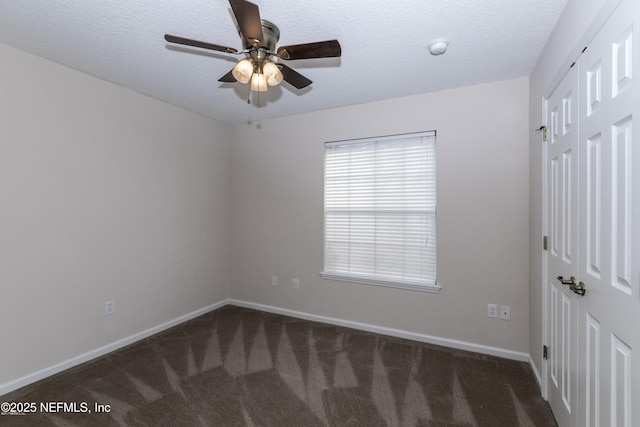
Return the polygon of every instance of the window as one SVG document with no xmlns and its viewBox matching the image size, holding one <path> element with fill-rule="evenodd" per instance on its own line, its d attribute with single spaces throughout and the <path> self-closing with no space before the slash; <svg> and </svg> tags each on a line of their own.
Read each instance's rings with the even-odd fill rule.
<svg viewBox="0 0 640 427">
<path fill-rule="evenodd" d="M 323 278 L 435 292 L 439 290 L 436 280 L 436 168 L 435 131 L 411 134 L 325 143 L 324 263 Z"/>
</svg>

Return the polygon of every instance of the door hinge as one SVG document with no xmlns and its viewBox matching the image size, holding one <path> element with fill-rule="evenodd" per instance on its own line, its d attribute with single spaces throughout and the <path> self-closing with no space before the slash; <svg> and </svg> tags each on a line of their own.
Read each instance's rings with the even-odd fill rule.
<svg viewBox="0 0 640 427">
<path fill-rule="evenodd" d="M 543 359 L 548 359 L 548 347 L 545 345 L 543 345 Z"/>
<path fill-rule="evenodd" d="M 542 133 L 543 141 L 547 141 L 548 139 L 548 127 L 543 125 L 544 126 L 541 126 L 537 129 L 534 131 L 537 133 Z"/>
<path fill-rule="evenodd" d="M 543 236 L 543 248 L 544 250 L 548 250 L 548 236 Z"/>
</svg>

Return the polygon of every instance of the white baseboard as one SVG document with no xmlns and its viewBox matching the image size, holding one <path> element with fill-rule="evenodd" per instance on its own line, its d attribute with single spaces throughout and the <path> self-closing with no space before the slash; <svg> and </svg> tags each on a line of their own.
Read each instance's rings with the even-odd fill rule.
<svg viewBox="0 0 640 427">
<path fill-rule="evenodd" d="M 542 391 L 542 378 L 536 366 L 531 357 L 530 355 L 528 360 L 535 378 L 540 391 L 541 389 Z"/>
<path fill-rule="evenodd" d="M 50 376 L 86 362 L 148 337 L 155 334 L 224 306 L 228 304 L 227 299 L 179 317 L 169 321 L 132 335 L 72 358 L 22 377 L 0 385 L 0 396 Z"/>
<path fill-rule="evenodd" d="M 462 341 L 427 335 L 374 325 L 317 315 L 265 305 L 233 299 L 228 299 L 229 304 L 292 317 L 336 325 L 401 338 L 458 349 L 491 355 L 519 361 L 529 362 L 530 358 L 529 354 L 505 349 Z"/>
<path fill-rule="evenodd" d="M 530 358 L 530 354 L 500 348 L 406 331 L 374 325 L 323 316 L 271 306 L 233 299 L 227 299 L 195 311 L 135 334 L 51 366 L 6 383 L 0 385 L 0 396 L 45 378 L 96 358 L 170 328 L 184 322 L 222 307 L 228 304 L 301 319 L 336 325 L 425 343 L 501 357 L 513 360 L 529 362 L 539 385 L 541 384 L 540 376 Z"/>
</svg>

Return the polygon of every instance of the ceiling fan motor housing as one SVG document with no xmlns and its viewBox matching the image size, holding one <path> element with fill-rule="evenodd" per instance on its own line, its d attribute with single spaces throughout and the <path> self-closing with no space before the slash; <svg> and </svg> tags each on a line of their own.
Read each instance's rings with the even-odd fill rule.
<svg viewBox="0 0 640 427">
<path fill-rule="evenodd" d="M 263 35 L 263 40 L 256 41 L 256 44 L 252 44 L 251 41 L 245 39 L 244 44 L 245 50 L 253 51 L 256 50 L 260 53 L 254 54 L 252 51 L 250 56 L 265 59 L 267 55 L 275 53 L 276 45 L 279 40 L 280 35 L 280 31 L 276 25 L 266 20 L 261 20 Z"/>
</svg>

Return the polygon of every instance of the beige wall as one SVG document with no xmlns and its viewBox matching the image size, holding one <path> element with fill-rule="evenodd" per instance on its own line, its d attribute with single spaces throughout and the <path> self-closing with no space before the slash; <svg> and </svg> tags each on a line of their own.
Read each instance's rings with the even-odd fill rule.
<svg viewBox="0 0 640 427">
<path fill-rule="evenodd" d="M 570 63 L 578 57 L 580 51 L 587 41 L 582 38 L 585 33 L 593 31 L 592 24 L 596 16 L 600 17 L 600 10 L 605 6 L 609 8 L 620 0 L 568 0 L 567 5 L 539 60 L 530 78 L 529 129 L 537 129 L 544 123 L 542 115 L 543 99 L 558 81 L 561 74 L 567 70 Z M 530 290 L 529 299 L 531 317 L 530 322 L 530 355 L 537 371 L 542 375 L 542 314 L 543 310 L 542 275 L 542 237 L 544 233 L 542 226 L 542 148 L 541 136 L 531 132 L 530 137 L 530 224 Z"/>
<path fill-rule="evenodd" d="M 528 77 L 270 120 L 234 128 L 231 171 L 231 298 L 280 308 L 527 353 L 529 349 L 528 260 Z M 443 291 L 435 294 L 324 280 L 319 277 L 323 254 L 323 143 L 327 141 L 428 130 L 437 129 L 438 201 L 438 276 Z M 511 305 L 511 321 L 487 318 L 487 303 Z M 300 290 L 293 290 L 291 282 L 294 277 L 300 279 Z M 276 288 L 271 286 L 271 275 L 278 275 L 280 283 Z"/>
<path fill-rule="evenodd" d="M 0 267 L 0 385 L 6 383 L 221 301 L 227 298 L 229 256 L 228 252 L 230 129 L 226 126 L 0 44 Z M 104 317 L 104 302 L 114 299 L 116 315 Z"/>
<path fill-rule="evenodd" d="M 0 115 L 3 119 L 0 162 L 0 241 L 1 273 L 0 324 L 17 326 L 4 331 L 0 355 L 0 384 L 226 299 L 229 285 L 231 298 L 293 310 L 529 353 L 541 369 L 541 143 L 530 130 L 541 125 L 542 98 L 600 8 L 616 0 L 570 0 L 530 79 L 517 79 L 265 121 L 231 128 L 0 44 Z M 439 295 L 323 280 L 318 274 L 322 267 L 322 211 L 323 141 L 427 130 L 438 130 L 439 252 L 439 281 L 444 287 Z M 486 303 L 511 305 L 512 321 L 487 319 Z M 104 301 L 115 299 L 117 315 L 104 317 Z M 290 280 L 300 278 L 301 290 L 293 291 Z M 281 284 L 271 287 L 271 275 L 278 275 Z"/>
</svg>

